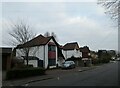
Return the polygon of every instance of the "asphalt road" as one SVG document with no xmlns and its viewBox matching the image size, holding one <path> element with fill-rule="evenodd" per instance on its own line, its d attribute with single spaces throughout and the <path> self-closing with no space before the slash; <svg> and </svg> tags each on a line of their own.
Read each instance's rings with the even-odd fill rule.
<svg viewBox="0 0 120 88">
<path fill-rule="evenodd" d="M 117 86 L 119 85 L 118 80 L 118 69 L 120 66 L 118 68 L 118 65 L 120 65 L 120 60 L 119 62 L 109 63 L 96 68 L 97 69 L 94 69 L 82 72 L 77 71 L 75 72 L 71 72 L 70 74 L 59 76 L 53 79 L 46 80 L 34 82 L 27 84 L 25 85 L 28 86 Z"/>
</svg>

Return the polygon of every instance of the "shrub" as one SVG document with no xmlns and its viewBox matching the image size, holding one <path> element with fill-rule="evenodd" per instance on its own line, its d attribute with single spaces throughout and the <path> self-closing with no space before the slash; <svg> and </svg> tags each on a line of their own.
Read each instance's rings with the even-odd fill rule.
<svg viewBox="0 0 120 88">
<path fill-rule="evenodd" d="M 45 69 L 39 67 L 35 68 L 31 67 L 32 68 L 28 67 L 30 68 L 24 68 L 18 69 L 16 68 L 15 70 L 15 68 L 8 71 L 7 72 L 6 79 L 11 79 L 22 78 L 31 76 L 44 75 L 45 73 Z"/>
<path fill-rule="evenodd" d="M 110 60 L 110 58 L 102 58 L 102 61 L 100 62 L 104 63 L 108 63 Z"/>
<path fill-rule="evenodd" d="M 92 59 L 92 64 L 99 64 L 99 59 L 97 57 L 96 59 Z"/>
</svg>

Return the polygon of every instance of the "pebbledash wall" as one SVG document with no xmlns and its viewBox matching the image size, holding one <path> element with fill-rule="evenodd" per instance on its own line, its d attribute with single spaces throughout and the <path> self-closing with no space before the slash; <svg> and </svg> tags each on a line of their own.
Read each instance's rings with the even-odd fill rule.
<svg viewBox="0 0 120 88">
<path fill-rule="evenodd" d="M 34 68 L 35 67 L 38 67 L 38 60 L 29 60 L 29 64 L 32 64 Z M 25 59 L 25 64 L 27 64 L 26 60 Z"/>
<path fill-rule="evenodd" d="M 51 39 L 46 45 L 42 45 L 33 47 L 31 47 L 29 54 L 29 56 L 34 56 L 39 58 L 39 60 L 43 60 L 43 67 L 46 69 L 48 66 L 48 44 L 49 42 L 53 42 L 53 43 L 55 42 Z M 38 63 L 37 60 L 31 60 L 30 59 L 29 64 L 33 64 L 34 67 L 38 67 Z M 16 56 L 26 56 L 24 55 L 20 52 L 20 49 L 17 49 L 16 52 Z M 55 60 L 56 58 L 56 63 L 54 64 L 58 64 L 57 60 L 58 62 L 57 51 L 57 46 L 55 46 L 56 50 L 56 56 Z M 56 65 L 54 66 L 50 66 L 50 68 L 56 67 Z M 26 62 L 25 63 L 26 65 Z"/>
<path fill-rule="evenodd" d="M 77 57 L 82 57 L 82 52 L 79 51 L 79 50 L 73 49 L 75 50 L 62 50 L 63 56 L 64 54 L 65 59 L 71 58 L 72 56 Z"/>
</svg>

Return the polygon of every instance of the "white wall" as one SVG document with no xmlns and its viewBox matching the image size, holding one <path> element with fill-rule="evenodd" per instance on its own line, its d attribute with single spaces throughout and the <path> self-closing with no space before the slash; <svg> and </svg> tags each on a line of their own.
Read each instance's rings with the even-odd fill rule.
<svg viewBox="0 0 120 88">
<path fill-rule="evenodd" d="M 66 62 L 65 61 L 62 57 L 58 59 L 57 63 L 60 68 L 62 65 L 62 63 Z"/>
<path fill-rule="evenodd" d="M 29 52 L 29 56 L 33 56 L 37 57 L 41 60 L 43 60 L 44 54 L 43 50 L 44 52 L 44 46 L 34 46 L 36 47 L 31 47 Z M 26 55 L 22 52 L 20 51 L 23 49 L 16 49 L 16 56 L 24 56 Z"/>
<path fill-rule="evenodd" d="M 56 65 L 58 62 L 58 52 L 57 54 L 58 50 L 56 45 Z"/>
<path fill-rule="evenodd" d="M 76 50 L 68 50 L 64 51 L 64 49 L 62 52 L 65 58 L 65 59 L 70 58 L 73 56 L 76 57 L 82 57 L 82 53 L 78 50 L 74 49 Z"/>
<path fill-rule="evenodd" d="M 33 65 L 33 67 L 38 67 L 38 60 L 29 60 L 28 63 L 29 64 Z M 25 64 L 27 64 L 26 59 L 25 62 L 24 60 Z"/>
<path fill-rule="evenodd" d="M 43 61 L 45 70 L 48 66 L 48 45 L 45 45 L 45 59 Z"/>
<path fill-rule="evenodd" d="M 33 47 L 30 49 L 29 56 L 35 56 L 39 58 L 40 60 L 44 60 L 44 51 L 43 53 L 44 49 L 44 46 L 42 45 L 43 46 L 39 46 Z"/>
<path fill-rule="evenodd" d="M 17 57 L 21 56 L 25 56 L 25 55 L 22 51 L 22 49 L 16 49 L 16 55 Z"/>
</svg>

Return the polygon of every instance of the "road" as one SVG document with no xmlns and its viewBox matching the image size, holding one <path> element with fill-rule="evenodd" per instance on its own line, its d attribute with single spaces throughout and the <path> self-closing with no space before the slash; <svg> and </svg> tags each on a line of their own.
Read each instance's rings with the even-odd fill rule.
<svg viewBox="0 0 120 88">
<path fill-rule="evenodd" d="M 61 76 L 59 75 L 56 77 L 52 79 L 40 81 L 34 82 L 27 84 L 25 85 L 30 86 L 117 86 L 119 85 L 118 80 L 118 68 L 119 68 L 118 66 L 120 62 L 120 61 L 118 62 L 110 63 L 103 65 L 101 65 L 101 66 L 94 69 L 82 72 L 77 71 L 75 72 L 70 72 L 69 74 L 65 75 L 61 75 Z"/>
</svg>

